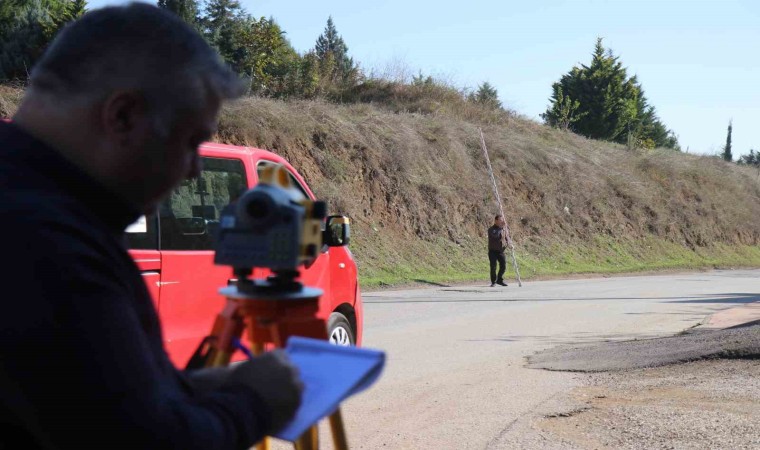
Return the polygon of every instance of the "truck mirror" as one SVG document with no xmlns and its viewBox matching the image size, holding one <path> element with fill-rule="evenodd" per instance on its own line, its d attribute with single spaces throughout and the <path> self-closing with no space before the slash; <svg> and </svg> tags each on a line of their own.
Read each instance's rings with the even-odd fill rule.
<svg viewBox="0 0 760 450">
<path fill-rule="evenodd" d="M 328 216 L 323 239 L 324 244 L 330 247 L 334 247 L 347 246 L 350 241 L 350 219 L 345 216 Z"/>
</svg>

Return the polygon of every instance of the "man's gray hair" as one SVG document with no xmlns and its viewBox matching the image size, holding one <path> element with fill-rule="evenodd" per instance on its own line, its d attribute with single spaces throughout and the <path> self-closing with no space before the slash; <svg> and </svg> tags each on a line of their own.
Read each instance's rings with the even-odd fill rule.
<svg viewBox="0 0 760 450">
<path fill-rule="evenodd" d="M 201 107 L 210 94 L 221 100 L 235 98 L 243 94 L 243 84 L 218 55 L 195 30 L 171 12 L 143 3 L 132 3 L 128 5 L 102 8 L 89 12 L 63 29 L 49 47 L 33 69 L 30 80 L 31 90 L 63 102 L 89 102 L 102 100 L 116 90 L 133 90 L 141 92 L 164 126 L 174 120 L 171 116 L 179 109 Z"/>
</svg>

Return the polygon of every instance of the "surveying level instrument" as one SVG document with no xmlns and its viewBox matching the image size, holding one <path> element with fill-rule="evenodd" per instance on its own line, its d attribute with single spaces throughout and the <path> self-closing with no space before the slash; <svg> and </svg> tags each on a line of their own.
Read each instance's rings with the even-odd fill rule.
<svg viewBox="0 0 760 450">
<path fill-rule="evenodd" d="M 268 346 L 284 348 L 289 336 L 300 336 L 328 340 L 326 321 L 317 317 L 322 290 L 304 285 L 297 281 L 299 265 L 312 263 L 319 254 L 322 243 L 322 222 L 326 215 L 326 206 L 324 202 L 310 200 L 293 186 L 286 170 L 279 166 L 268 166 L 261 172 L 259 184 L 223 210 L 220 220 L 220 228 L 215 256 L 215 264 L 232 266 L 236 280 L 219 291 L 228 301 L 214 323 L 210 336 L 204 340 L 190 364 L 208 367 L 226 366 L 237 349 L 242 335 L 246 330 L 253 354 L 262 354 Z M 337 450 L 348 450 L 348 444 L 339 408 L 329 418 L 334 445 Z M 319 447 L 317 426 L 315 424 L 294 442 L 295 450 L 315 450 Z M 252 279 L 253 268 L 270 269 L 272 274 L 265 279 Z M 260 450 L 268 450 L 271 444 L 268 437 L 256 446 Z"/>
</svg>

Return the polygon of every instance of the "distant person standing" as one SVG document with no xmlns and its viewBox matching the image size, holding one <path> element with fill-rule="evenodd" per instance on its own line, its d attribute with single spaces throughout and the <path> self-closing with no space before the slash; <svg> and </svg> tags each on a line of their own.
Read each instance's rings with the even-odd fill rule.
<svg viewBox="0 0 760 450">
<path fill-rule="evenodd" d="M 491 288 L 495 285 L 508 286 L 502 279 L 506 269 L 506 261 L 505 254 L 506 246 L 505 219 L 500 215 L 496 215 L 493 226 L 488 229 L 488 253 L 490 265 L 490 270 Z M 499 267 L 498 274 L 496 270 L 497 262 Z"/>
</svg>

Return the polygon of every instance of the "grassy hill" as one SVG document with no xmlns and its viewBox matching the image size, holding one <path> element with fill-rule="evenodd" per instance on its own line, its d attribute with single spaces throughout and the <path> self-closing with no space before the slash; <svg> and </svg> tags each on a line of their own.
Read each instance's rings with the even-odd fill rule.
<svg viewBox="0 0 760 450">
<path fill-rule="evenodd" d="M 479 128 L 483 129 L 512 233 L 523 278 L 578 273 L 609 273 L 678 268 L 760 266 L 760 172 L 712 158 L 678 153 L 666 150 L 636 151 L 552 129 L 506 112 L 485 110 L 441 90 L 424 92 L 425 88 L 387 84 L 362 87 L 340 103 L 247 98 L 227 106 L 223 112 L 217 141 L 269 149 L 284 156 L 304 175 L 319 196 L 330 202 L 332 212 L 348 214 L 353 220 L 353 251 L 359 262 L 364 287 L 414 282 L 440 283 L 488 278 L 485 231 L 497 211 L 479 142 Z M 0 114 L 11 114 L 21 95 L 18 89 L 0 87 Z"/>
</svg>

